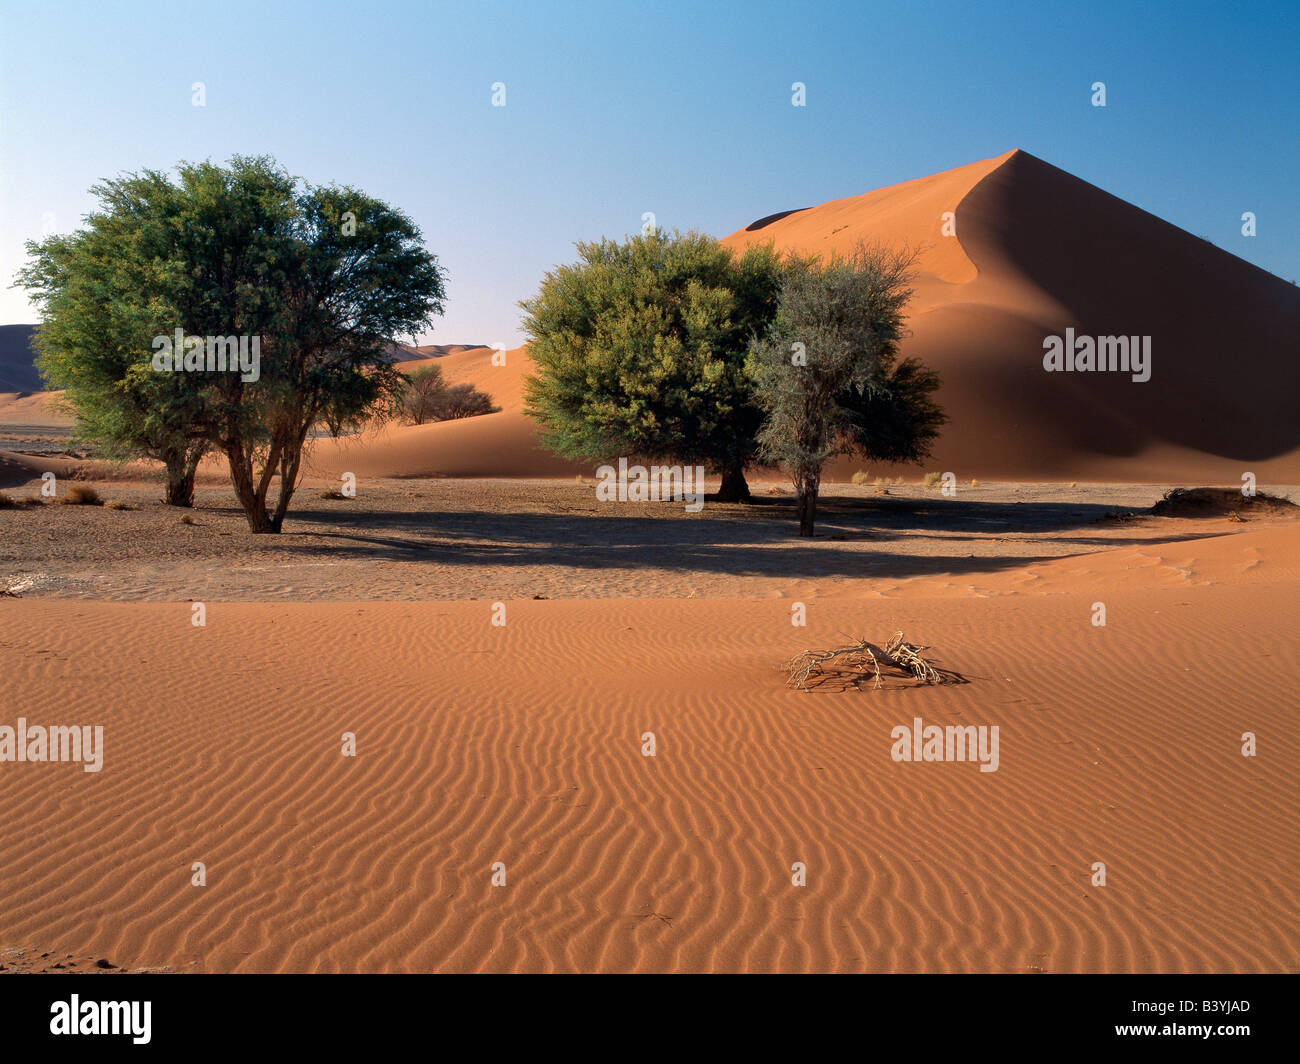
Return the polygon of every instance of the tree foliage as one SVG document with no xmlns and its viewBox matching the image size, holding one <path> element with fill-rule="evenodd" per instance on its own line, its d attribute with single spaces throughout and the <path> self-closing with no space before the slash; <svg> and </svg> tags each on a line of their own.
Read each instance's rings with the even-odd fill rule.
<svg viewBox="0 0 1300 1064">
<path fill-rule="evenodd" d="M 828 259 L 791 258 L 784 272 L 776 314 L 766 334 L 751 346 L 749 363 L 756 399 L 767 415 L 757 436 L 763 459 L 782 465 L 796 486 L 801 535 L 812 535 L 822 470 L 829 458 L 845 451 L 854 422 L 851 409 L 841 404 L 843 396 L 865 396 L 868 403 L 883 403 L 886 370 L 893 365 L 903 328 L 912 254 L 859 246 L 852 254 Z"/>
<path fill-rule="evenodd" d="M 191 446 L 210 446 L 225 454 L 237 496 L 253 532 L 279 532 L 298 479 L 306 440 L 318 424 L 337 434 L 396 411 L 404 384 L 385 356 L 394 337 L 415 333 L 443 310 L 444 276 L 435 256 L 423 249 L 419 230 L 405 214 L 352 187 L 302 185 L 268 157 L 235 157 L 226 168 L 208 162 L 178 166 L 176 181 L 154 170 L 97 185 L 100 207 L 74 235 L 28 245 L 34 262 L 20 278 L 43 301 L 42 368 L 52 383 L 66 388 L 85 432 L 100 435 L 124 452 L 158 456 L 151 432 Z M 179 328 L 185 336 L 258 338 L 261 362 L 255 378 L 224 371 L 158 372 L 148 337 L 170 336 Z M 274 504 L 267 503 L 273 480 L 280 481 Z"/>
<path fill-rule="evenodd" d="M 547 273 L 536 296 L 523 302 L 524 324 L 539 373 L 526 385 L 527 411 L 541 424 L 543 441 L 560 455 L 604 461 L 623 455 L 703 465 L 723 473 L 722 497 L 747 498 L 743 468 L 754 460 L 762 412 L 754 405 L 744 360 L 751 335 L 764 329 L 775 310 L 780 274 L 779 258 L 771 247 L 754 247 L 739 256 L 704 234 L 653 232 L 618 241 L 577 243 L 579 261 Z"/>
<path fill-rule="evenodd" d="M 440 365 L 435 364 L 419 367 L 407 374 L 406 387 L 402 402 L 403 415 L 411 424 L 420 425 L 431 422 L 461 419 L 496 412 L 500 409 L 493 405 L 491 396 L 479 391 L 471 384 L 447 385 Z"/>
</svg>

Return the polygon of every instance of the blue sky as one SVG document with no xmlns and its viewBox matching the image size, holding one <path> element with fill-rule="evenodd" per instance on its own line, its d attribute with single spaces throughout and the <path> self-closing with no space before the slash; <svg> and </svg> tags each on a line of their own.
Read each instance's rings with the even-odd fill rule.
<svg viewBox="0 0 1300 1064">
<path fill-rule="evenodd" d="M 648 210 L 660 225 L 726 235 L 762 215 L 851 195 L 1022 148 L 1289 280 L 1300 274 L 1300 4 L 914 3 L 425 3 L 30 3 L 0 2 L 0 324 L 36 320 L 23 292 L 8 287 L 29 237 L 74 229 L 92 204 L 88 186 L 109 175 L 191 159 L 267 153 L 310 182 L 353 184 L 411 213 L 449 273 L 449 310 L 424 342 L 519 342 L 517 301 L 533 293 L 545 269 L 573 258 L 573 241 L 636 232 Z M 1256 212 L 1258 236 L 1241 236 L 1241 213 Z M 791 107 L 791 84 L 807 85 L 807 107 Z M 1094 81 L 1107 84 L 1105 109 L 1089 102 Z M 506 85 L 506 107 L 490 105 L 494 82 Z M 207 106 L 192 106 L 192 83 L 204 82 Z"/>
</svg>

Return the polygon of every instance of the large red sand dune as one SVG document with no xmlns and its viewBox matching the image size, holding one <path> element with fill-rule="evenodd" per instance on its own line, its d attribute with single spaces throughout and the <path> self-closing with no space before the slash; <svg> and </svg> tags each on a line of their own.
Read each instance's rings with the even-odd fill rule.
<svg viewBox="0 0 1300 1064">
<path fill-rule="evenodd" d="M 1280 483 L 1300 480 L 1300 420 L 1294 408 L 1300 389 L 1300 289 L 1020 150 L 934 176 L 796 212 L 736 233 L 723 241 L 736 249 L 760 241 L 803 253 L 844 252 L 861 240 L 922 247 L 906 354 L 920 358 L 943 375 L 941 400 L 952 419 L 927 466 L 967 476 L 1099 480 L 1237 482 L 1245 470 Z M 1043 338 L 1070 328 L 1078 335 L 1151 335 L 1153 374 L 1144 384 L 1118 373 L 1046 373 L 1042 366 Z M 942 236 L 943 212 L 955 212 L 956 236 Z"/>
</svg>

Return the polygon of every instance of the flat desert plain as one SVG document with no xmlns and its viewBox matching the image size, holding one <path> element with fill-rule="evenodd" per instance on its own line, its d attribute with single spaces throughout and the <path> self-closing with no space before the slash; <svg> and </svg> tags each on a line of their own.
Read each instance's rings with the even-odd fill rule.
<svg viewBox="0 0 1300 1064">
<path fill-rule="evenodd" d="M 756 505 L 597 504 L 591 481 L 446 479 L 364 481 L 356 499 L 324 500 L 310 483 L 281 537 L 252 537 L 219 480 L 201 481 L 193 526 L 157 501 L 157 484 L 127 479 L 98 483 L 102 496 L 136 509 L 54 505 L 0 511 L 6 595 L 0 613 L 4 722 L 103 726 L 102 769 L 67 763 L 0 765 L 0 962 L 10 970 L 114 968 L 181 972 L 426 971 L 1274 972 L 1300 970 L 1297 688 L 1300 684 L 1300 523 L 1283 511 L 1242 506 L 1240 518 L 1150 515 L 1162 486 L 1000 483 L 961 488 L 953 499 L 920 485 L 831 487 L 814 541 L 792 536 L 793 502 L 776 481 L 756 484 Z M 797 652 L 903 633 L 968 682 L 930 688 L 891 678 L 880 690 L 840 673 L 809 692 L 788 688 L 784 664 Z M 997 764 L 894 761 L 893 728 L 998 726 Z M 1257 736 L 1257 756 L 1243 757 L 1243 733 Z"/>
</svg>

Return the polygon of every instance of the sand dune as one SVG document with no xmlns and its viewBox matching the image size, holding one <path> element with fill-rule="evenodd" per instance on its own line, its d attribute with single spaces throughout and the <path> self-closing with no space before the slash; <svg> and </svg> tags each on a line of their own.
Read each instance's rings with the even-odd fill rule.
<svg viewBox="0 0 1300 1064">
<path fill-rule="evenodd" d="M 34 481 L 39 481 L 45 472 L 52 472 L 61 477 L 72 476 L 82 465 L 78 460 L 36 456 L 4 451 L 0 451 L 0 489 L 16 488 Z"/>
<path fill-rule="evenodd" d="M 0 612 L 4 703 L 33 722 L 103 724 L 105 768 L 91 775 L 75 765 L 5 765 L 1 771 L 0 945 L 182 971 L 1300 971 L 1300 829 L 1293 814 L 1300 728 L 1291 709 L 1300 656 L 1296 640 L 1257 638 L 1260 615 L 1280 634 L 1300 624 L 1295 532 L 1271 530 L 1159 547 L 1158 564 L 1136 565 L 1127 549 L 986 577 L 995 597 L 924 590 L 892 601 L 823 601 L 812 607 L 807 630 L 791 628 L 787 601 L 509 602 L 506 628 L 491 627 L 489 603 L 209 604 L 207 629 L 191 628 L 189 604 L 16 601 Z M 883 637 L 900 627 L 972 680 L 953 687 L 792 693 L 775 667 L 793 652 L 859 631 Z M 985 775 L 974 765 L 892 762 L 890 729 L 919 715 L 926 723 L 1000 726 L 1000 768 Z M 1240 735 L 1257 732 L 1261 756 L 1241 757 Z M 1107 628 L 1089 624 L 1099 594 L 1110 609 Z M 190 886 L 192 861 L 206 862 L 208 886 Z M 343 732 L 356 733 L 358 757 L 340 756 Z M 1092 862 L 1106 862 L 1108 885 L 1091 885 Z M 793 862 L 806 863 L 807 887 L 791 885 Z M 656 733 L 657 756 L 641 756 L 643 732 Z M 506 886 L 490 885 L 495 861 L 505 862 Z"/>
<path fill-rule="evenodd" d="M 523 383 L 532 366 L 523 347 L 505 352 L 505 365 L 492 365 L 493 349 L 476 346 L 446 355 L 437 360 L 447 384 L 471 383 L 491 396 L 501 412 L 462 420 L 418 426 L 396 425 L 371 430 L 358 436 L 315 441 L 307 463 L 308 474 L 332 479 L 350 471 L 360 477 L 457 476 L 541 477 L 574 475 L 580 471 L 591 472 L 591 464 L 569 462 L 539 447 L 534 422 L 524 414 Z M 405 369 L 419 368 L 422 362 L 398 364 Z"/>
<path fill-rule="evenodd" d="M 737 249 L 759 241 L 809 254 L 849 250 L 860 238 L 922 247 L 910 337 L 903 349 L 940 371 L 945 383 L 940 398 L 952 419 L 927 466 L 975 476 L 1238 483 L 1243 471 L 1280 481 L 1294 480 L 1300 468 L 1300 426 L 1292 398 L 1300 392 L 1300 289 L 1020 150 L 1015 152 L 931 177 L 787 215 L 756 230 L 741 230 L 724 241 Z M 1047 373 L 1042 368 L 1043 338 L 1069 328 L 1081 336 L 1152 336 L 1152 377 L 1142 384 L 1120 373 Z M 943 212 L 955 212 L 956 236 L 942 236 Z"/>
<path fill-rule="evenodd" d="M 1273 484 L 1300 481 L 1300 425 L 1293 402 L 1300 389 L 1300 289 L 1022 151 L 1014 152 L 859 196 L 767 217 L 725 239 L 734 248 L 770 241 L 780 248 L 815 253 L 850 250 L 860 239 L 920 249 L 906 354 L 919 357 L 944 377 L 941 401 L 952 418 L 926 468 L 953 471 L 961 478 L 1066 479 L 1112 482 L 1239 483 L 1244 471 Z M 465 422 L 388 429 L 314 447 L 310 466 L 331 479 L 346 471 L 368 476 L 561 476 L 591 470 L 591 463 L 570 463 L 539 449 L 534 425 L 523 412 L 522 382 L 533 370 L 525 347 L 508 352 L 506 367 L 493 366 L 488 348 L 441 344 L 415 350 L 421 357 L 400 364 L 409 371 L 436 354 L 449 383 L 471 382 L 494 397 L 502 412 Z M 1043 338 L 1069 329 L 1079 336 L 1151 336 L 1152 379 L 1137 383 L 1125 372 L 1046 373 L 1042 366 Z M 33 416 L 23 400 L 0 403 L 0 422 Z M 847 479 L 862 461 L 835 462 L 828 479 Z M 948 212 L 955 218 L 955 235 L 942 235 Z M 906 471 L 878 465 L 882 475 Z"/>
</svg>

